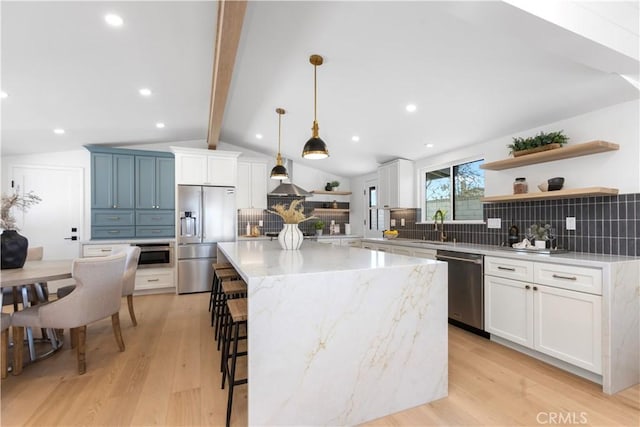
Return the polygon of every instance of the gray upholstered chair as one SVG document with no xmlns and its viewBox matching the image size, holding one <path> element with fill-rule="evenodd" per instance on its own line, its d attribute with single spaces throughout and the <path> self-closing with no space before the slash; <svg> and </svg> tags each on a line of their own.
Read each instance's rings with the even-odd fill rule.
<svg viewBox="0 0 640 427">
<path fill-rule="evenodd" d="M 76 283 L 76 289 L 66 297 L 59 300 L 33 306 L 13 314 L 12 321 L 14 341 L 20 342 L 24 339 L 24 327 L 71 329 L 71 337 L 72 347 L 77 347 L 78 373 L 83 375 L 86 371 L 85 351 L 86 333 L 86 325 L 107 317 L 111 316 L 115 338 L 121 352 L 125 347 L 121 334 L 119 319 L 119 314 L 126 257 L 125 253 L 121 253 L 107 257 L 74 259 L 72 267 L 72 276 Z M 14 371 L 16 375 L 21 373 L 23 358 L 23 346 L 14 346 Z"/>
<path fill-rule="evenodd" d="M 1 368 L 0 366 L 1 374 L 1 378 L 3 379 L 7 377 L 8 369 L 8 330 L 11 324 L 11 316 L 6 313 L 1 313 L 1 351 L 0 358 Z"/>
<path fill-rule="evenodd" d="M 123 249 L 117 249 L 113 251 L 113 254 L 124 252 L 126 255 L 126 263 L 123 281 L 123 290 L 122 295 L 127 297 L 128 308 L 131 319 L 134 326 L 137 326 L 137 321 L 134 310 L 133 303 L 133 294 L 135 286 L 135 280 L 141 249 L 137 246 L 130 246 Z M 70 285 L 59 288 L 57 291 L 57 295 L 58 299 L 62 298 L 70 294 L 75 289 L 75 285 Z"/>
</svg>

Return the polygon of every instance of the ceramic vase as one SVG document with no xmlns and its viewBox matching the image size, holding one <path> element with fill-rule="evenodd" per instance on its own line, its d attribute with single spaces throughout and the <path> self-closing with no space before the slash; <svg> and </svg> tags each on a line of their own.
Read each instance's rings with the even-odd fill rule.
<svg viewBox="0 0 640 427">
<path fill-rule="evenodd" d="M 9 269 L 22 268 L 26 260 L 27 255 L 28 243 L 27 238 L 21 235 L 15 230 L 4 230 L 0 236 L 1 242 L 0 254 L 1 262 L 1 269 Z"/>
<path fill-rule="evenodd" d="M 299 228 L 297 224 L 284 224 L 283 228 L 278 236 L 278 240 L 283 250 L 296 250 L 300 248 L 302 244 L 303 240 L 303 234 Z"/>
</svg>

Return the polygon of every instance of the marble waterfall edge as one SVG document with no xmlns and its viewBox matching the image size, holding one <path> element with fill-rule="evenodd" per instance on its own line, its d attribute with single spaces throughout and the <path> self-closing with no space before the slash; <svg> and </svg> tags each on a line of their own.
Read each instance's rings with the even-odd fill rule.
<svg viewBox="0 0 640 427">
<path fill-rule="evenodd" d="M 249 361 L 249 425 L 353 425 L 426 403 L 446 396 L 448 392 L 447 281 L 446 264 L 431 262 L 427 264 L 396 266 L 388 268 L 259 277 L 249 279 L 250 356 Z"/>
</svg>

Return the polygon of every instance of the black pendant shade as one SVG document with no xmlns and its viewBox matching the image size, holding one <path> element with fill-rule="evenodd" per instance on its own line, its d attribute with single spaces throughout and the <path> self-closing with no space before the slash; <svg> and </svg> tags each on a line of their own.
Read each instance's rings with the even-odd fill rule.
<svg viewBox="0 0 640 427">
<path fill-rule="evenodd" d="M 325 143 L 321 138 L 317 137 L 311 137 L 306 143 L 303 149 L 303 157 L 309 159 L 322 159 L 328 157 L 329 155 L 327 147 Z"/>
<path fill-rule="evenodd" d="M 276 179 L 283 180 L 288 179 L 288 174 L 286 169 L 283 165 L 279 164 L 275 165 L 272 170 L 270 175 L 271 179 Z"/>
<path fill-rule="evenodd" d="M 284 113 L 285 115 L 285 110 L 281 108 L 277 108 L 276 112 L 278 115 L 278 151 L 276 160 L 276 164 L 272 170 L 270 176 L 271 179 L 276 179 L 283 180 L 288 179 L 288 173 L 286 169 L 283 165 L 282 158 L 280 152 L 281 128 L 281 118 Z"/>
</svg>

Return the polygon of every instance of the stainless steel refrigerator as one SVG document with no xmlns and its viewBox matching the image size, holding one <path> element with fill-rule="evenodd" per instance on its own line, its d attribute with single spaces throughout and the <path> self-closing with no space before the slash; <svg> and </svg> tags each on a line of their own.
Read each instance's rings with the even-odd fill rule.
<svg viewBox="0 0 640 427">
<path fill-rule="evenodd" d="M 210 291 L 213 275 L 212 264 L 216 262 L 217 242 L 232 241 L 236 240 L 236 228 L 237 218 L 236 211 L 235 188 L 231 187 L 222 187 L 183 185 L 178 185 L 178 207 L 177 211 L 178 233 L 178 293 L 188 293 Z"/>
</svg>

